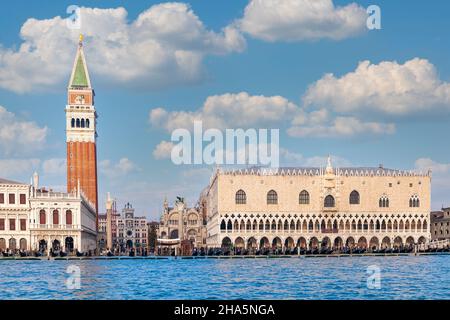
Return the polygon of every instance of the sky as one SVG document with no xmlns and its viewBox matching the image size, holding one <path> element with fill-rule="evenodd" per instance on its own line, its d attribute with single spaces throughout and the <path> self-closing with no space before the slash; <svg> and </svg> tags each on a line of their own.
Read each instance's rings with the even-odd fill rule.
<svg viewBox="0 0 450 320">
<path fill-rule="evenodd" d="M 278 128 L 280 132 L 280 163 L 289 166 L 325 166 L 327 155 L 331 155 L 335 166 L 373 166 L 422 171 L 432 169 L 432 210 L 450 205 L 450 152 L 447 141 L 450 116 L 450 21 L 448 17 L 450 2 L 445 0 L 419 1 L 256 0 L 167 2 L 145 1 L 44 1 L 34 2 L 18 0 L 4 4 L 0 14 L 0 163 L 0 177 L 27 182 L 35 170 L 39 173 L 41 185 L 64 191 L 66 184 L 65 108 L 67 87 L 80 33 L 84 34 L 84 48 L 92 84 L 96 93 L 95 105 L 98 115 L 98 170 L 100 211 L 103 211 L 107 191 L 117 200 L 120 209 L 129 201 L 136 209 L 136 214 L 153 219 L 159 218 L 165 196 L 172 203 L 177 195 L 185 197 L 189 205 L 195 205 L 200 192 L 208 183 L 214 168 L 206 165 L 174 165 L 170 159 L 171 131 L 181 127 L 191 129 L 194 120 L 202 120 L 205 128 Z M 376 4 L 381 10 L 381 30 L 368 30 L 366 8 Z M 66 9 L 74 4 L 80 7 L 80 30 L 66 22 L 72 16 Z"/>
</svg>

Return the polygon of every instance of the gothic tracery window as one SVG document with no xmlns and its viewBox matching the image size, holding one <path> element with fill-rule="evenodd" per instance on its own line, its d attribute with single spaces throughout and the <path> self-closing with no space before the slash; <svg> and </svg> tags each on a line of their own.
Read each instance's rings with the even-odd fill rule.
<svg viewBox="0 0 450 320">
<path fill-rule="evenodd" d="M 389 198 L 385 195 L 384 195 L 380 197 L 379 202 L 379 207 L 381 208 L 385 208 L 389 207 Z"/>
<path fill-rule="evenodd" d="M 310 197 L 308 191 L 304 190 L 300 192 L 299 197 L 299 204 L 309 204 L 310 200 Z"/>
<path fill-rule="evenodd" d="M 235 203 L 238 204 L 246 204 L 246 193 L 242 190 L 238 190 L 235 195 Z"/>
<path fill-rule="evenodd" d="M 267 194 L 267 204 L 278 204 L 278 197 L 276 191 L 272 190 L 270 190 Z"/>
<path fill-rule="evenodd" d="M 420 205 L 419 199 L 417 195 L 413 195 L 413 197 L 412 195 L 409 201 L 409 207 L 419 207 Z"/>
<path fill-rule="evenodd" d="M 324 202 L 324 207 L 330 208 L 335 206 L 335 200 L 333 196 L 329 195 L 325 197 Z"/>
<path fill-rule="evenodd" d="M 352 204 L 360 204 L 360 197 L 359 193 L 355 190 L 353 190 L 350 194 L 349 199 L 349 203 Z"/>
</svg>

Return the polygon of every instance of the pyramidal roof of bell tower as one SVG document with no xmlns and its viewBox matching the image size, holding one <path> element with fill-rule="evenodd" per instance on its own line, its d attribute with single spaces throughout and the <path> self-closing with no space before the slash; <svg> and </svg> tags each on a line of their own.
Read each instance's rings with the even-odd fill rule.
<svg viewBox="0 0 450 320">
<path fill-rule="evenodd" d="M 87 89 L 91 88 L 91 84 L 88 70 L 85 58 L 83 47 L 83 37 L 81 34 L 78 47 L 69 83 L 69 89 Z"/>
</svg>

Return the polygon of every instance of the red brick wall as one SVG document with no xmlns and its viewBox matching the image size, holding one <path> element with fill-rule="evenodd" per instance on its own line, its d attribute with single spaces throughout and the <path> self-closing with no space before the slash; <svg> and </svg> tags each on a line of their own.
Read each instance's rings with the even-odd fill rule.
<svg viewBox="0 0 450 320">
<path fill-rule="evenodd" d="M 97 167 L 96 148 L 96 144 L 91 142 L 67 142 L 67 186 L 68 192 L 70 192 L 77 187 L 78 179 L 80 180 L 80 187 L 88 198 L 95 206 L 98 213 L 98 201 L 97 178 Z M 98 220 L 97 225 L 98 227 Z"/>
</svg>

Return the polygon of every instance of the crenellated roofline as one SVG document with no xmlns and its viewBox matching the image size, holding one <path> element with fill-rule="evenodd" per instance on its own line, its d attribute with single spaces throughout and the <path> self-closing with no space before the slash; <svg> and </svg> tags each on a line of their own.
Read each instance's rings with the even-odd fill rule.
<svg viewBox="0 0 450 320">
<path fill-rule="evenodd" d="M 234 169 L 227 170 L 219 169 L 216 171 L 216 175 L 256 175 L 265 176 L 269 175 L 282 176 L 321 176 L 331 172 L 330 171 L 320 167 L 304 167 L 306 168 L 298 167 L 299 168 L 291 167 L 282 167 L 278 168 L 256 168 Z M 413 176 L 418 177 L 431 177 L 431 170 L 426 171 L 404 170 L 369 167 L 347 167 L 342 168 L 336 168 L 332 169 L 332 174 L 339 176 L 379 176 L 400 177 L 404 176 L 411 177 Z"/>
</svg>

